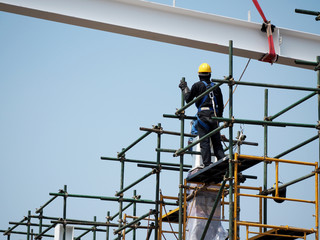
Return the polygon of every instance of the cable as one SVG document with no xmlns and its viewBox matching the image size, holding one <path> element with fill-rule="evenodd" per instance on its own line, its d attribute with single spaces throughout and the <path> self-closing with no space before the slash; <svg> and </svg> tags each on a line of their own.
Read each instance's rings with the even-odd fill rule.
<svg viewBox="0 0 320 240">
<path fill-rule="evenodd" d="M 165 204 L 163 207 L 164 207 L 165 214 L 166 214 L 168 218 L 168 222 L 171 229 L 173 233 L 177 240 L 178 240 L 178 238 L 174 232 L 173 228 L 170 221 L 169 220 L 169 216 L 166 210 Z"/>
<path fill-rule="evenodd" d="M 250 58 L 247 63 L 239 79 L 239 83 L 240 82 L 249 64 L 251 60 L 251 58 Z M 229 98 L 226 103 L 224 107 L 224 108 L 228 105 L 230 98 Z M 235 90 L 236 91 L 238 84 L 237 84 L 234 89 L 232 94 L 234 94 Z"/>
</svg>

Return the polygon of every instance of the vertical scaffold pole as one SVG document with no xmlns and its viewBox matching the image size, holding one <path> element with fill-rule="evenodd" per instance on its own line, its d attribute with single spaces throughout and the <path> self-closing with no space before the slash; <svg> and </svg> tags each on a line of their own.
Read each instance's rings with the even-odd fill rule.
<svg viewBox="0 0 320 240">
<path fill-rule="evenodd" d="M 158 221 L 159 211 L 160 192 L 160 151 L 157 151 L 157 164 L 156 183 L 156 191 L 155 198 L 156 202 L 155 207 L 156 212 L 155 215 L 155 228 L 154 239 L 156 240 L 158 239 L 159 223 Z M 161 135 L 160 131 L 157 135 L 157 148 L 160 149 L 161 147 Z M 161 129 L 161 123 L 158 123 L 158 128 Z"/>
<path fill-rule="evenodd" d="M 184 158 L 184 154 L 181 154 L 180 157 L 180 168 L 179 187 L 179 240 L 182 240 L 183 224 L 183 208 L 182 210 L 183 204 L 183 172 Z M 184 112 L 180 114 L 181 126 L 180 146 L 180 150 L 184 148 Z M 184 95 L 182 90 L 181 92 L 181 107 L 185 106 L 184 105 Z M 185 78 L 182 78 L 182 81 L 185 81 Z"/>
<path fill-rule="evenodd" d="M 229 129 L 229 137 L 230 141 L 229 148 L 229 203 L 229 238 L 230 240 L 234 239 L 233 234 L 234 236 L 234 213 L 233 208 L 236 207 L 232 204 L 234 204 L 233 197 L 233 162 L 232 163 L 233 157 L 233 146 L 232 142 L 233 136 L 233 128 L 232 124 L 230 124 Z M 233 42 L 231 39 L 229 42 L 229 82 L 230 80 L 229 89 L 229 118 L 233 118 L 233 83 L 232 85 L 233 77 Z"/>
<path fill-rule="evenodd" d="M 93 240 L 96 240 L 96 224 L 93 228 Z M 95 215 L 93 220 L 94 220 L 95 223 L 97 221 L 97 217 Z"/>
<path fill-rule="evenodd" d="M 41 210 L 39 214 L 39 235 L 42 231 L 43 217 L 43 210 Z M 39 238 L 42 239 L 42 237 Z"/>
<path fill-rule="evenodd" d="M 315 176 L 317 182 L 316 183 L 317 188 L 316 191 L 317 191 L 316 194 L 316 225 L 317 233 L 316 239 L 319 240 L 319 183 L 320 185 L 318 174 L 316 174 L 316 178 Z M 320 94 L 318 91 L 318 125 L 320 122 Z M 317 88 L 320 88 L 320 69 L 318 69 L 317 72 Z M 318 68 L 320 65 L 320 56 L 317 56 L 317 60 Z M 320 162 L 320 138 L 319 141 L 319 161 L 317 162 Z M 318 166 L 319 168 L 319 163 Z"/>
<path fill-rule="evenodd" d="M 30 232 L 31 220 L 31 216 L 30 218 L 31 214 L 31 212 L 29 209 L 28 213 L 27 228 L 27 240 L 30 240 Z"/>
<path fill-rule="evenodd" d="M 133 204 L 133 216 L 136 216 L 137 213 L 136 208 L 137 204 L 135 201 Z M 136 240 L 136 228 L 134 228 L 133 231 L 133 240 Z M 135 190 L 134 189 L 133 194 L 133 195 L 135 199 L 137 195 L 137 191 Z"/>
<path fill-rule="evenodd" d="M 63 220 L 66 221 L 66 217 L 67 201 L 67 185 L 64 185 L 64 196 L 63 200 L 64 198 L 63 203 Z M 63 227 L 63 240 L 66 240 L 66 225 L 64 222 Z"/>
<path fill-rule="evenodd" d="M 108 225 L 106 228 L 106 240 L 109 240 L 109 234 L 110 228 Z M 109 223 L 110 217 L 110 211 L 107 211 L 107 223 Z"/>
<path fill-rule="evenodd" d="M 264 156 L 267 157 L 268 155 L 268 126 L 266 125 L 264 125 Z M 268 116 L 268 89 L 265 89 L 264 104 L 264 118 L 266 119 Z M 267 179 L 268 169 L 268 163 L 266 162 L 264 162 L 264 178 L 263 189 L 264 191 L 268 189 L 267 183 L 268 177 Z M 267 198 L 264 198 L 263 201 L 263 223 L 266 224 L 267 224 Z M 264 227 L 264 232 L 267 231 L 266 227 L 265 229 Z"/>
<path fill-rule="evenodd" d="M 125 162 L 123 158 L 125 156 L 123 155 L 122 155 L 120 160 L 121 162 L 121 168 L 120 185 L 120 191 L 122 191 L 124 186 L 124 169 L 125 165 L 124 167 Z M 120 229 L 122 226 L 122 221 L 123 223 L 122 216 L 123 202 L 120 200 L 119 203 L 119 223 L 118 225 Z M 118 235 L 118 240 L 122 239 L 121 238 L 121 232 L 119 232 Z M 122 197 L 123 192 L 120 197 L 120 199 L 122 198 Z M 123 147 L 122 151 L 126 150 Z"/>
</svg>

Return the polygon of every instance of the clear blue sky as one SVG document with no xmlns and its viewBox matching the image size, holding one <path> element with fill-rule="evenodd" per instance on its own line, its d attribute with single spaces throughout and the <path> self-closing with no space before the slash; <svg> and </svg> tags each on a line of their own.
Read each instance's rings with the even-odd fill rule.
<svg viewBox="0 0 320 240">
<path fill-rule="evenodd" d="M 8 13 L 0 12 L 0 107 L 0 155 L 1 163 L 0 186 L 1 195 L 0 214 L 0 229 L 8 229 L 8 221 L 18 222 L 30 211 L 34 211 L 51 198 L 48 192 L 56 192 L 67 184 L 69 193 L 95 195 L 113 196 L 119 187 L 120 178 L 119 163 L 99 160 L 101 156 L 115 157 L 122 148 L 126 147 L 143 134 L 139 129 L 161 123 L 165 130 L 179 131 L 179 121 L 162 118 L 163 113 L 173 114 L 180 105 L 179 81 L 184 76 L 190 87 L 197 79 L 197 67 L 203 62 L 207 62 L 212 66 L 214 78 L 222 78 L 228 74 L 228 56 L 210 52 L 68 25 Z M 294 13 L 295 8 L 320 11 L 320 2 L 316 0 L 303 1 L 293 0 L 271 1 L 260 1 L 267 18 L 277 26 L 320 35 L 320 22 L 315 22 L 314 17 Z M 279 65 L 272 65 L 252 60 L 242 80 L 277 84 L 316 87 L 316 72 Z M 250 9 L 253 22 L 262 22 L 252 2 L 233 0 L 224 1 L 210 0 L 176 0 L 176 6 L 245 20 Z M 239 86 L 234 97 L 234 118 L 241 118 L 263 120 L 264 89 Z M 308 205 L 275 204 L 270 200 L 270 223 L 311 228 L 313 208 Z M 269 128 L 269 156 L 273 156 L 317 134 L 315 129 L 279 128 Z M 91 220 L 96 215 L 98 221 L 105 221 L 107 210 L 113 214 L 118 211 L 118 205 L 114 203 L 68 199 L 67 217 Z M 317 124 L 317 99 L 314 97 L 295 109 L 280 117 L 278 121 Z M 270 110 L 270 116 L 310 93 L 269 89 Z M 263 127 L 244 125 L 244 131 L 248 141 L 259 142 L 259 147 L 243 147 L 242 154 L 263 156 Z M 127 154 L 128 158 L 155 161 L 156 136 L 152 135 Z M 319 159 L 319 143 L 315 141 L 295 153 L 287 155 L 287 159 L 314 162 Z M 161 178 L 161 188 L 164 194 L 178 196 L 178 173 L 164 171 Z M 310 199 L 314 197 L 313 187 L 314 181 L 310 180 L 288 189 L 289 196 Z M 125 186 L 147 173 L 150 169 L 137 168 L 135 164 L 126 164 Z M 309 173 L 310 169 L 280 167 L 282 182 L 287 182 L 299 176 Z M 146 199 L 154 197 L 154 177 L 147 182 L 139 184 L 135 189 Z M 45 215 L 62 217 L 62 200 L 58 199 L 45 211 Z M 238 80 L 248 59 L 235 57 L 234 76 Z M 258 176 L 256 181 L 248 180 L 247 184 L 262 185 L 262 167 L 256 167 L 246 173 Z M 179 138 L 163 136 L 163 148 L 179 148 Z M 249 210 L 249 217 L 255 216 L 256 210 L 250 210 L 251 200 L 245 199 L 242 203 L 242 214 Z M 164 162 L 179 162 L 170 154 L 161 154 Z M 227 87 L 223 85 L 224 100 L 227 101 Z M 139 214 L 144 214 L 150 206 L 139 209 Z M 190 108 L 186 114 L 195 115 L 195 108 Z M 169 6 L 173 1 L 156 1 Z M 25 239 L 21 236 L 15 235 L 10 239 Z M 270 188 L 275 181 L 270 174 Z M 235 125 L 235 134 L 241 126 Z M 130 189 L 126 197 L 133 196 Z M 191 164 L 191 158 L 187 158 L 186 163 Z M 320 55 L 319 49 L 315 49 L 316 54 Z M 277 214 L 281 209 L 285 214 Z M 270 172 L 275 170 L 271 164 Z M 297 44 L 297 52 L 301 50 Z M 225 129 L 222 134 L 229 133 Z M 228 116 L 227 110 L 223 116 Z M 7 239 L 1 235 L 0 239 Z"/>
</svg>

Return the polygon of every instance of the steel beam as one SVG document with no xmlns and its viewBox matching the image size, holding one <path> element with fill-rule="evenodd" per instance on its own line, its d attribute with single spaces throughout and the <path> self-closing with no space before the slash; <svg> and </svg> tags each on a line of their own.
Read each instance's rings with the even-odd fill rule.
<svg viewBox="0 0 320 240">
<path fill-rule="evenodd" d="M 0 10 L 8 12 L 79 26 L 116 33 L 173 44 L 227 54 L 228 50 L 229 40 L 234 40 L 234 55 L 247 58 L 260 59 L 268 50 L 267 34 L 260 31 L 261 24 L 244 21 L 215 15 L 138 0 L 21 0 L 0 0 Z M 274 34 L 274 40 L 276 52 L 279 56 L 277 63 L 304 68 L 313 69 L 310 65 L 296 65 L 294 60 L 315 61 L 317 55 L 320 55 L 320 35 L 301 32 L 280 28 L 276 28 Z"/>
</svg>

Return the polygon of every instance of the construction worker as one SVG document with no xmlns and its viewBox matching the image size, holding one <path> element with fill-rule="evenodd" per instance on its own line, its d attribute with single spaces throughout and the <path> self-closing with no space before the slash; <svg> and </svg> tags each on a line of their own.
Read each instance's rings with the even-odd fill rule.
<svg viewBox="0 0 320 240">
<path fill-rule="evenodd" d="M 197 127 L 198 133 L 200 138 L 212 131 L 218 127 L 218 122 L 211 117 L 222 117 L 223 113 L 223 98 L 222 93 L 220 88 L 218 87 L 211 92 L 207 95 L 197 101 L 195 104 L 198 110 L 197 117 Z M 187 87 L 187 82 L 183 81 L 179 84 L 179 88 L 183 91 L 184 96 L 187 103 L 191 101 L 198 96 L 214 85 L 214 83 L 210 81 L 211 73 L 211 69 L 210 64 L 204 63 L 199 66 L 198 73 L 199 81 L 193 84 L 191 90 Z M 211 155 L 210 138 L 211 140 L 214 154 L 218 160 L 225 160 L 226 158 L 222 146 L 221 141 L 221 137 L 220 132 L 218 132 L 209 138 L 204 139 L 200 143 L 201 153 L 204 166 L 205 168 L 211 164 Z"/>
</svg>

